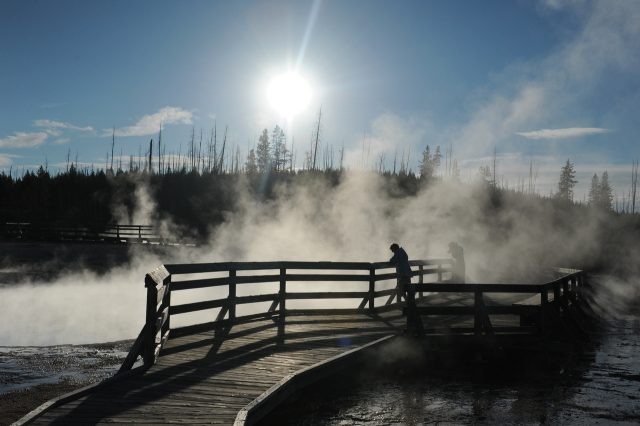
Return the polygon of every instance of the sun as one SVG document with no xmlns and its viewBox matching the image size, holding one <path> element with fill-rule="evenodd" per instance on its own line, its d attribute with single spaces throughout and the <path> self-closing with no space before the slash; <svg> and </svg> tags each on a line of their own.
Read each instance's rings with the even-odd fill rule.
<svg viewBox="0 0 640 426">
<path fill-rule="evenodd" d="M 268 84 L 267 93 L 268 100 L 272 107 L 280 114 L 290 119 L 305 110 L 308 105 L 311 98 L 311 88 L 307 81 L 295 72 L 290 72 L 276 77 Z"/>
</svg>

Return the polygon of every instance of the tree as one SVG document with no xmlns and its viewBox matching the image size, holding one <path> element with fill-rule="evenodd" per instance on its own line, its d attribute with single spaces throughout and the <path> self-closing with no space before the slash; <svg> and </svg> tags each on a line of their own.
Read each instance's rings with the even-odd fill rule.
<svg viewBox="0 0 640 426">
<path fill-rule="evenodd" d="M 590 206 L 598 206 L 600 203 L 600 182 L 598 176 L 594 173 L 593 177 L 592 177 L 590 189 L 588 195 L 588 202 Z"/>
<path fill-rule="evenodd" d="M 453 160 L 451 168 L 451 176 L 454 180 L 459 181 L 460 179 L 460 171 L 457 160 Z"/>
<path fill-rule="evenodd" d="M 441 162 L 442 155 L 441 154 L 440 146 L 437 146 L 434 154 L 431 154 L 430 147 L 428 144 L 422 154 L 422 158 L 419 165 L 421 178 L 430 179 L 436 174 Z"/>
<path fill-rule="evenodd" d="M 441 153 L 440 146 L 437 146 L 433 158 L 434 173 L 438 171 L 437 170 L 439 167 L 441 163 L 442 154 Z"/>
<path fill-rule="evenodd" d="M 487 184 L 492 186 L 492 174 L 491 169 L 489 165 L 481 165 L 479 168 L 479 175 L 483 182 Z"/>
<path fill-rule="evenodd" d="M 422 154 L 422 158 L 420 162 L 420 177 L 424 179 L 431 179 L 434 174 L 434 160 L 431 154 L 429 145 L 427 145 Z"/>
<path fill-rule="evenodd" d="M 258 171 L 261 173 L 267 172 L 271 167 L 271 153 L 268 133 L 267 129 L 263 129 L 261 136 L 259 137 L 259 141 L 256 150 Z"/>
<path fill-rule="evenodd" d="M 561 172 L 560 179 L 558 185 L 558 193 L 556 194 L 557 198 L 568 201 L 573 201 L 573 189 L 578 181 L 575 178 L 575 172 L 574 165 L 568 158 L 565 166 L 562 167 Z"/>
<path fill-rule="evenodd" d="M 613 195 L 611 186 L 608 181 L 608 172 L 604 170 L 602 177 L 600 181 L 599 192 L 599 206 L 606 210 L 612 210 Z"/>
<path fill-rule="evenodd" d="M 286 138 L 283 130 L 277 124 L 272 132 L 271 141 L 271 145 L 273 156 L 273 166 L 277 172 L 285 169 L 287 161 L 288 154 L 288 150 L 286 146 Z"/>
<path fill-rule="evenodd" d="M 251 149 L 247 155 L 247 159 L 245 165 L 245 170 L 247 174 L 252 175 L 257 174 L 258 170 L 256 159 L 255 150 Z"/>
</svg>

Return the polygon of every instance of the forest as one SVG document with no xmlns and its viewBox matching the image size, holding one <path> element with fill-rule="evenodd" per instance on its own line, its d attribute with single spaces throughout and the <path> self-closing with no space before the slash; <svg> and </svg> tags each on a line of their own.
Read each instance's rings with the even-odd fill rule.
<svg viewBox="0 0 640 426">
<path fill-rule="evenodd" d="M 59 172 L 50 172 L 45 165 L 17 176 L 13 173 L 0 172 L 0 223 L 26 223 L 43 226 L 83 226 L 95 229 L 114 224 L 158 225 L 170 223 L 171 234 L 203 242 L 207 242 L 217 227 L 236 214 L 247 199 L 262 205 L 287 198 L 292 188 L 307 188 L 310 193 L 338 187 L 349 174 L 362 173 L 343 167 L 343 154 L 341 150 L 336 162 L 332 150 L 325 147 L 323 156 L 313 145 L 306 154 L 302 167 L 297 167 L 280 128 L 276 126 L 271 135 L 264 129 L 255 148 L 251 149 L 241 165 L 239 153 L 224 155 L 226 141 L 219 150 L 213 135 L 209 143 L 195 143 L 194 137 L 186 155 L 159 155 L 162 146 L 151 141 L 146 155 L 130 158 L 128 168 L 120 160 L 114 164 L 114 158 L 99 170 L 70 162 Z M 640 222 L 635 211 L 637 164 L 633 167 L 632 187 L 627 204 L 617 212 L 613 204 L 613 191 L 606 172 L 593 176 L 587 202 L 574 202 L 575 166 L 569 159 L 560 170 L 556 193 L 544 196 L 535 191 L 535 181 L 509 188 L 498 182 L 495 163 L 481 167 L 472 181 L 461 182 L 457 163 L 447 151 L 444 158 L 439 147 L 427 146 L 423 150 L 416 173 L 408 166 L 409 158 L 403 154 L 399 162 L 394 158 L 393 167 L 385 168 L 383 159 L 365 174 L 378 177 L 382 184 L 379 188 L 387 199 L 408 200 L 416 198 L 431 188 L 453 184 L 469 188 L 474 207 L 479 209 L 484 221 L 496 236 L 514 226 L 506 216 L 516 213 L 525 222 L 542 211 L 554 228 L 580 232 L 576 223 L 597 224 L 587 231 L 597 239 L 602 250 L 567 261 L 597 269 L 611 269 L 617 256 L 628 256 L 640 231 Z"/>
</svg>

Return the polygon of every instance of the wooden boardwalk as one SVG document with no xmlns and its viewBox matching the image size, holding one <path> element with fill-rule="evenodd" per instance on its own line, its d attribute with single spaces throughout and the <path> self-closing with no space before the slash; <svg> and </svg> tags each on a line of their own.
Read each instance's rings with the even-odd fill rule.
<svg viewBox="0 0 640 426">
<path fill-rule="evenodd" d="M 229 330 L 221 327 L 208 331 L 183 335 L 175 333 L 165 346 L 157 363 L 142 375 L 131 377 L 49 411 L 35 420 L 34 424 L 101 424 L 105 423 L 146 424 L 178 423 L 201 424 L 233 424 L 239 411 L 286 376 L 317 363 L 397 332 L 397 327 L 404 326 L 404 319 L 399 316 L 374 317 L 364 314 L 329 316 L 302 316 L 288 318 L 283 342 L 277 337 L 277 330 L 272 320 L 263 320 L 234 326 Z"/>
<path fill-rule="evenodd" d="M 402 293 L 396 285 L 396 275 L 392 265 L 385 263 L 281 262 L 230 263 L 163 266 L 147 274 L 147 320 L 120 371 L 112 381 L 44 405 L 21 420 L 17 424 L 93 424 L 114 423 L 137 424 L 252 424 L 290 394 L 356 359 L 358 350 L 385 343 L 409 326 Z M 448 260 L 410 261 L 415 268 L 412 286 L 418 293 L 416 312 L 424 328 L 426 338 L 437 344 L 438 338 L 450 342 L 460 338 L 477 346 L 491 346 L 506 339 L 546 335 L 552 327 L 572 331 L 582 329 L 575 316 L 585 309 L 582 293 L 585 281 L 581 270 L 558 270 L 559 279 L 543 284 L 463 284 L 450 282 Z M 217 288 L 227 293 L 214 293 L 222 298 L 186 299 L 176 304 L 178 294 Z M 171 317 L 202 312 L 205 321 L 177 328 L 171 326 Z M 355 298 L 352 309 L 336 303 Z M 240 315 L 236 308 L 243 305 L 255 307 Z M 304 308 L 287 303 L 314 300 Z M 239 286 L 254 293 L 250 295 L 238 295 Z M 331 289 L 331 283 L 339 283 L 338 291 Z M 299 291 L 308 287 L 315 291 Z"/>
</svg>

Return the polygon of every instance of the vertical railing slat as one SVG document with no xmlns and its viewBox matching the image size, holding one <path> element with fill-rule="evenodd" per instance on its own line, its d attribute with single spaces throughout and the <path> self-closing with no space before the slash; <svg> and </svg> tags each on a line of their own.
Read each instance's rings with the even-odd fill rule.
<svg viewBox="0 0 640 426">
<path fill-rule="evenodd" d="M 286 314 L 286 268 L 280 268 L 280 277 L 278 297 L 279 308 L 278 329 L 278 336 L 281 341 L 284 339 L 285 328 Z"/>
<path fill-rule="evenodd" d="M 474 335 L 478 336 L 482 334 L 482 309 L 481 311 L 482 303 L 482 293 L 479 289 L 475 289 L 474 294 Z"/>
<path fill-rule="evenodd" d="M 368 305 L 370 311 L 373 312 L 375 309 L 375 268 L 371 267 L 369 271 L 369 288 L 368 292 L 369 296 Z"/>
<path fill-rule="evenodd" d="M 232 269 L 229 272 L 229 280 L 228 284 L 229 288 L 229 294 L 228 298 L 229 302 L 229 318 L 232 322 L 236 317 L 236 270 Z"/>
</svg>

